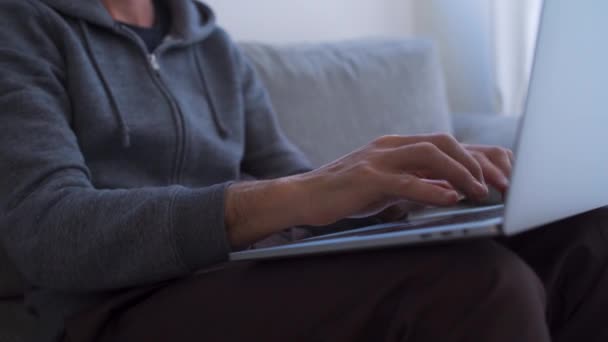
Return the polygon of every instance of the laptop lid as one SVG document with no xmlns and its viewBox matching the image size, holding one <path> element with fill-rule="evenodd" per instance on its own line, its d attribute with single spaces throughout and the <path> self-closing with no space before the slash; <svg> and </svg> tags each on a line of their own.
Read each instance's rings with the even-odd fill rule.
<svg viewBox="0 0 608 342">
<path fill-rule="evenodd" d="M 608 30 L 608 0 L 545 0 L 527 103 L 519 135 L 512 182 L 507 199 L 504 227 L 504 232 L 510 235 L 600 207 L 608 205 L 608 45 L 605 35 Z"/>
</svg>

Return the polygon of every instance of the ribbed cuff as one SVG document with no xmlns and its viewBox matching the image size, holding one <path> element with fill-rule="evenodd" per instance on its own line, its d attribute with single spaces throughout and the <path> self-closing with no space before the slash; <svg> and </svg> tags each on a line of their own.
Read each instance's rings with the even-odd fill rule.
<svg viewBox="0 0 608 342">
<path fill-rule="evenodd" d="M 176 246 L 185 265 L 192 271 L 196 270 L 202 267 L 225 261 L 231 249 L 227 236 L 224 218 L 225 198 L 227 188 L 232 184 L 229 182 L 199 189 L 183 189 L 176 194 L 173 206 L 173 229 L 176 239 Z"/>
</svg>

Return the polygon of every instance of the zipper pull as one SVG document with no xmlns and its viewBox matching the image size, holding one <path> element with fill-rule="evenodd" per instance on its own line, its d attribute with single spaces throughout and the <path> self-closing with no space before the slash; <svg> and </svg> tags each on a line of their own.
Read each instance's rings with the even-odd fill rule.
<svg viewBox="0 0 608 342">
<path fill-rule="evenodd" d="M 159 72 L 160 70 L 160 66 L 158 62 L 157 57 L 155 54 L 150 54 L 149 57 L 149 61 L 151 66 L 154 71 Z"/>
</svg>

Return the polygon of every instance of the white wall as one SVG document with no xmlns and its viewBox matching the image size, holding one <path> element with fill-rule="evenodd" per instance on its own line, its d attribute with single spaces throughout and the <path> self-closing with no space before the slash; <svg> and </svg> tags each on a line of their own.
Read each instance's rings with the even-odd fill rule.
<svg viewBox="0 0 608 342">
<path fill-rule="evenodd" d="M 487 0 L 249 0 L 203 0 L 215 10 L 220 24 L 228 30 L 236 40 L 250 40 L 274 43 L 283 43 L 309 41 L 326 41 L 376 36 L 397 36 L 402 37 L 423 36 L 435 40 L 439 46 L 446 76 L 450 105 L 453 112 L 476 112 L 495 113 L 498 107 L 495 75 L 492 13 L 493 1 Z"/>
<path fill-rule="evenodd" d="M 497 108 L 493 59 L 494 59 L 492 13 L 493 8 L 491 0 L 411 0 L 415 23 L 413 33 L 417 36 L 423 36 L 433 39 L 438 44 L 444 66 L 451 109 L 455 112 L 495 113 Z"/>
<path fill-rule="evenodd" d="M 523 110 L 535 48 L 539 21 L 542 4 L 542 0 L 495 0 L 495 11 L 494 15 L 495 29 L 495 39 L 494 43 L 497 85 L 499 90 L 501 111 L 505 114 L 520 114 Z"/>
<path fill-rule="evenodd" d="M 252 0 L 248 1 L 238 0 L 205 0 L 215 10 L 220 24 L 224 27 L 238 40 L 251 40 L 278 43 L 337 40 L 374 36 L 411 36 L 412 22 L 409 17 L 411 13 L 411 0 Z"/>
</svg>

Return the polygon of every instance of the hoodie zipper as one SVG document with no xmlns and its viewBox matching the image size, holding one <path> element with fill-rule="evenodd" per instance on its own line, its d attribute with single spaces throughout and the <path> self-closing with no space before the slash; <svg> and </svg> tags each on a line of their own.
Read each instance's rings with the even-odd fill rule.
<svg viewBox="0 0 608 342">
<path fill-rule="evenodd" d="M 150 55 L 149 53 L 149 59 L 150 65 L 155 72 L 158 73 L 160 72 L 160 66 L 158 62 L 158 60 L 155 53 L 151 53 Z"/>
<path fill-rule="evenodd" d="M 181 175 L 183 166 L 185 162 L 185 153 L 186 137 L 185 120 L 176 100 L 162 79 L 160 74 L 161 68 L 157 56 L 158 52 L 153 52 L 148 55 L 149 63 L 154 75 L 153 76 L 158 86 L 165 95 L 168 100 L 169 101 L 176 124 L 176 154 L 173 171 L 172 180 L 174 184 L 179 184 L 181 181 Z"/>
<path fill-rule="evenodd" d="M 147 48 L 139 36 L 129 30 L 121 25 L 120 28 L 129 38 L 135 41 L 146 57 L 148 68 L 151 72 L 152 77 L 157 86 L 161 91 L 169 103 L 171 108 L 172 115 L 176 125 L 176 150 L 174 163 L 171 178 L 172 184 L 180 184 L 182 169 L 185 162 L 185 153 L 186 137 L 185 120 L 176 100 L 162 79 L 160 74 L 161 68 L 158 58 L 159 53 L 163 52 L 162 46 L 151 53 L 149 53 Z"/>
</svg>

